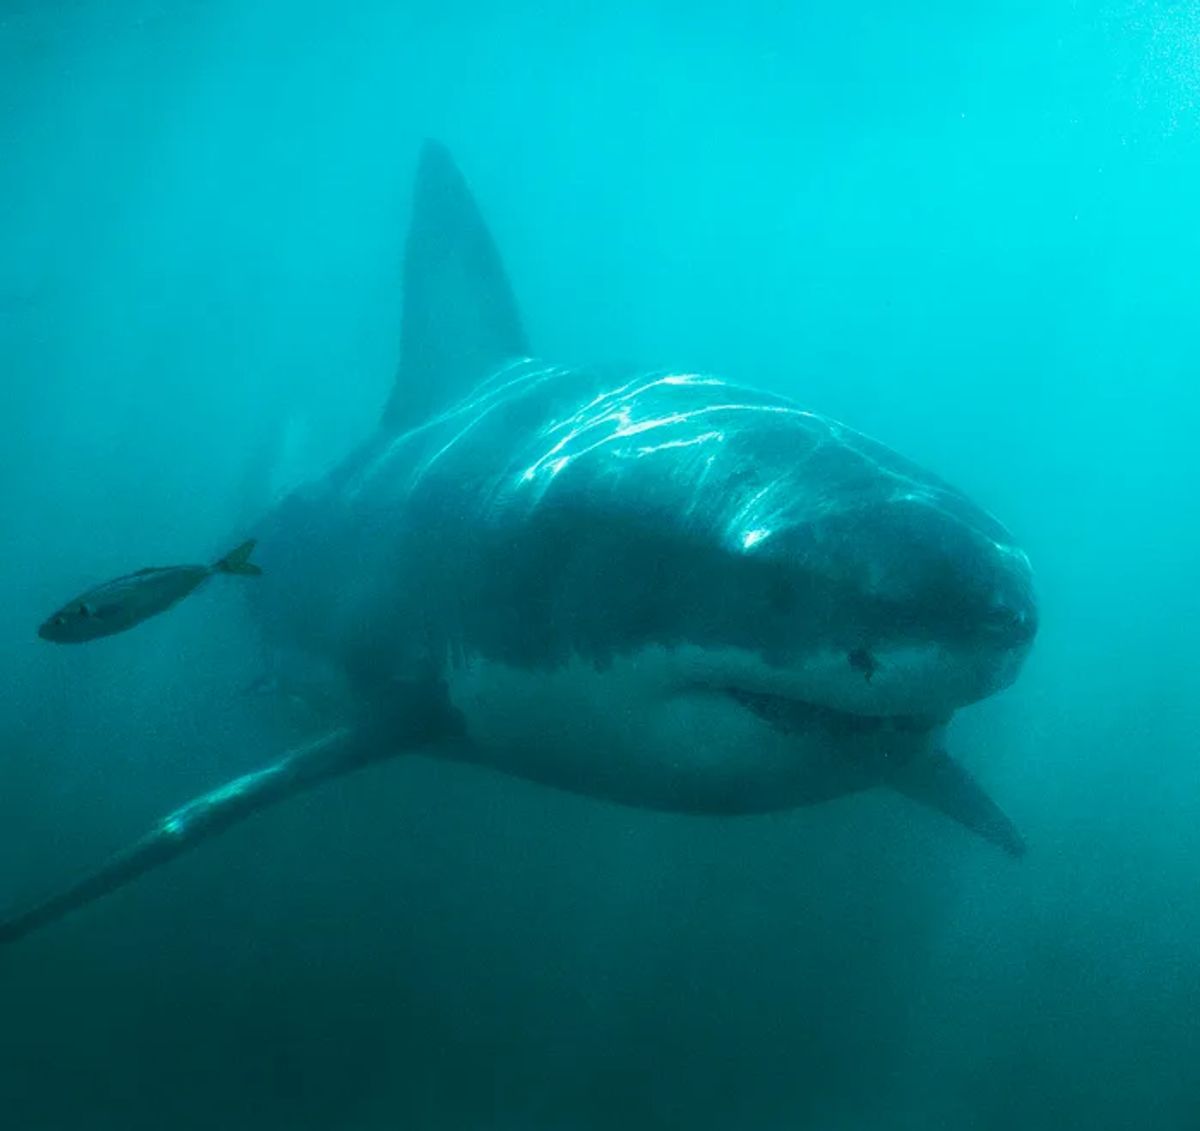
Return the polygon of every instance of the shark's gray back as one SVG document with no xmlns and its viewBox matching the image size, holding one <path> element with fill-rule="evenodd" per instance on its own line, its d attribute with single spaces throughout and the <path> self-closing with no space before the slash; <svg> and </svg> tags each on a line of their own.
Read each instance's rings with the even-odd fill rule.
<svg viewBox="0 0 1200 1131">
<path fill-rule="evenodd" d="M 357 669 L 402 678 L 415 667 L 473 655 L 532 668 L 549 668 L 579 656 L 598 665 L 652 642 L 668 646 L 682 641 L 753 647 L 769 656 L 794 643 L 797 619 L 811 644 L 849 649 L 840 577 L 819 569 L 798 589 L 793 566 L 808 545 L 857 534 L 855 521 L 900 498 L 938 507 L 969 553 L 971 537 L 983 545 L 1009 537 L 1002 527 L 946 483 L 878 443 L 781 397 L 693 373 L 567 369 L 523 358 L 503 364 L 460 401 L 411 428 L 386 425 L 330 476 L 300 492 L 277 511 L 262 532 L 260 557 L 270 581 L 260 587 L 264 619 L 280 643 L 311 647 Z M 714 606 L 712 592 L 728 591 L 729 599 Z"/>
</svg>

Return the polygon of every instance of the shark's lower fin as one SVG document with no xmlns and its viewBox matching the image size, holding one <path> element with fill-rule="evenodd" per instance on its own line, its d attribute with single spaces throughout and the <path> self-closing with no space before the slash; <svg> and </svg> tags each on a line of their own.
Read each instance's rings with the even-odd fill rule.
<svg viewBox="0 0 1200 1131">
<path fill-rule="evenodd" d="M 1026 853 L 1026 843 L 1017 828 L 961 764 L 942 751 L 936 750 L 910 759 L 886 774 L 886 784 L 910 799 L 941 813 L 998 846 L 1010 856 L 1019 858 Z"/>
<path fill-rule="evenodd" d="M 435 748 L 462 737 L 461 721 L 446 700 L 443 688 L 430 678 L 382 684 L 377 689 L 387 697 L 377 704 L 374 726 L 344 726 L 289 752 L 265 768 L 237 777 L 177 808 L 140 839 L 70 887 L 29 908 L 0 921 L 0 945 L 12 942 L 122 887 L 147 872 L 169 862 L 257 812 L 329 780 L 399 754 Z"/>
<path fill-rule="evenodd" d="M 31 907 L 0 922 L 0 944 L 13 942 L 120 888 L 145 873 L 172 860 L 263 808 L 378 759 L 378 734 L 343 727 L 289 753 L 267 767 L 232 780 L 174 810 L 135 843 L 68 888 Z"/>
</svg>

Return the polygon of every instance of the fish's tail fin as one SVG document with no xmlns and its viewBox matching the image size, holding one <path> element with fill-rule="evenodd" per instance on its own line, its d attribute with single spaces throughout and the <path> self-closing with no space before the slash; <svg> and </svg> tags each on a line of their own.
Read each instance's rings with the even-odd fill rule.
<svg viewBox="0 0 1200 1131">
<path fill-rule="evenodd" d="M 244 542 L 214 563 L 211 567 L 212 572 L 220 572 L 238 575 L 255 576 L 261 575 L 262 571 L 260 567 L 248 560 L 256 544 L 256 539 L 251 539 Z"/>
</svg>

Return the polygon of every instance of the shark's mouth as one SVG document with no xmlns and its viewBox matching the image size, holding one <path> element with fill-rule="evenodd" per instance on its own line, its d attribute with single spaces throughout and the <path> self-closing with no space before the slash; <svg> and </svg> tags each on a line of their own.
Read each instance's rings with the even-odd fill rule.
<svg viewBox="0 0 1200 1131">
<path fill-rule="evenodd" d="M 737 703 L 784 733 L 803 734 L 819 730 L 836 738 L 865 737 L 885 737 L 891 734 L 912 736 L 928 733 L 940 720 L 914 715 L 877 715 L 859 714 L 796 698 L 729 686 L 724 692 Z"/>
<path fill-rule="evenodd" d="M 949 758 L 931 733 L 947 720 L 917 715 L 860 715 L 780 695 L 729 687 L 724 690 L 729 698 L 785 733 L 811 735 L 815 732 L 834 741 L 824 746 L 824 755 L 818 754 L 818 763 L 831 774 L 833 785 L 820 800 L 858 789 L 885 785 L 914 800 L 947 816 L 999 846 L 1012 857 L 1025 855 L 1025 842 L 1014 825 L 956 760 Z"/>
</svg>

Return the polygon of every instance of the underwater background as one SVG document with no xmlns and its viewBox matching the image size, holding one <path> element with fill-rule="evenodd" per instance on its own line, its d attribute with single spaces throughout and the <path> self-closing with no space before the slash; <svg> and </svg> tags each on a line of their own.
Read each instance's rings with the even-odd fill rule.
<svg viewBox="0 0 1200 1131">
<path fill-rule="evenodd" d="M 0 909 L 41 895 L 123 844 L 180 801 L 276 754 L 302 725 L 291 704 L 246 692 L 260 665 L 235 580 L 212 585 L 165 617 L 82 649 L 56 649 L 34 637 L 37 623 L 72 592 L 133 567 L 212 558 L 283 490 L 322 472 L 371 430 L 388 392 L 398 353 L 401 254 L 417 151 L 426 135 L 446 141 L 469 178 L 505 257 L 534 347 L 550 359 L 691 367 L 777 390 L 872 434 L 960 485 L 1014 529 L 1037 568 L 1042 631 L 1015 687 L 957 716 L 952 747 L 1022 828 L 1031 850 L 1018 865 L 942 820 L 879 792 L 769 818 L 715 820 L 642 813 L 554 793 L 467 768 L 400 759 L 294 800 L 0 956 L 0 1127 L 24 1131 L 706 1128 L 823 1131 L 1200 1129 L 1200 455 L 1200 5 L 1152 0 L 885 3 L 319 3 L 314 0 L 0 0 Z"/>
</svg>

